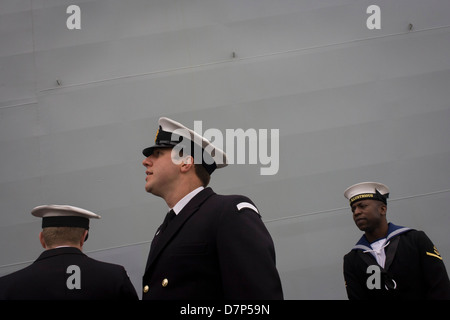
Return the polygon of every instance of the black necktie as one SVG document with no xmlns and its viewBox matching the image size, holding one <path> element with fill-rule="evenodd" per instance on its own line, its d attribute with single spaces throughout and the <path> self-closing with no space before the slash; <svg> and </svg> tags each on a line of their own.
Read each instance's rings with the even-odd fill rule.
<svg viewBox="0 0 450 320">
<path fill-rule="evenodd" d="M 146 270 L 148 269 L 150 261 L 151 261 L 152 251 L 156 245 L 160 238 L 159 236 L 158 238 L 158 234 L 162 233 L 169 223 L 176 215 L 174 211 L 172 210 L 170 210 L 166 215 L 164 220 L 162 224 L 159 228 L 153 240 L 152 239 L 151 248 L 148 257 L 147 261 Z"/>
<path fill-rule="evenodd" d="M 167 213 L 165 218 L 160 228 L 160 232 L 163 232 L 169 223 L 176 215 L 172 208 L 168 213 Z"/>
</svg>

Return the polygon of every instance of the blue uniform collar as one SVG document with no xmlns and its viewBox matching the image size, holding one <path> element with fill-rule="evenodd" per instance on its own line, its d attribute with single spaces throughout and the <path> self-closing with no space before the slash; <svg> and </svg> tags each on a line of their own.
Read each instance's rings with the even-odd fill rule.
<svg viewBox="0 0 450 320">
<path fill-rule="evenodd" d="M 388 231 L 386 239 L 386 243 L 389 241 L 393 238 L 399 235 L 412 229 L 407 227 L 399 226 L 396 225 L 392 223 L 388 223 Z M 372 250 L 372 248 L 370 244 L 365 235 L 363 235 L 356 244 L 354 248 L 351 250 Z"/>
</svg>

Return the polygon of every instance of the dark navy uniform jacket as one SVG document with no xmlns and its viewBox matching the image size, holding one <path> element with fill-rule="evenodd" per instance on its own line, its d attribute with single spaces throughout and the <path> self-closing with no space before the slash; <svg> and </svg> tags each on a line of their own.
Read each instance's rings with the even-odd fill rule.
<svg viewBox="0 0 450 320">
<path fill-rule="evenodd" d="M 372 264 L 380 267 L 370 252 L 371 248 L 364 235 L 357 244 L 344 258 L 344 274 L 348 299 L 450 299 L 450 281 L 441 256 L 432 242 L 424 232 L 399 226 L 389 223 L 389 227 L 387 239 L 389 243 L 385 249 L 387 260 L 395 238 L 399 236 L 397 247 L 390 266 L 386 266 L 387 276 L 395 281 L 395 289 L 385 286 L 383 278 L 379 287 L 370 289 L 367 283 L 369 277 L 373 277 L 375 273 L 367 270 L 369 264 L 361 256 L 366 255 L 370 260 Z"/>
<path fill-rule="evenodd" d="M 143 299 L 155 299 L 159 300 L 176 299 L 283 299 L 281 283 L 275 264 L 275 253 L 273 241 L 259 214 L 244 203 L 255 206 L 248 198 L 238 195 L 217 195 L 209 186 L 197 194 L 190 201 L 169 224 L 164 231 L 156 234 L 152 242 L 143 281 Z"/>
<path fill-rule="evenodd" d="M 23 269 L 0 278 L 0 300 L 69 300 L 76 299 L 115 300 L 120 299 L 137 300 L 138 296 L 123 266 L 99 261 L 90 258 L 78 249 L 71 247 L 62 247 L 44 251 L 35 262 Z M 68 266 L 79 266 L 79 271 L 68 270 Z M 68 279 L 77 276 L 79 281 Z M 79 284 L 79 289 L 75 288 L 74 284 Z"/>
</svg>

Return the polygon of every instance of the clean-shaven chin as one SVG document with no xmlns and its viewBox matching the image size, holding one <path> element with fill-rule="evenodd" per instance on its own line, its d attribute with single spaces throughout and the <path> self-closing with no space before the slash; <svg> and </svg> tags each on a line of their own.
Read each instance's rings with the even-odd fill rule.
<svg viewBox="0 0 450 320">
<path fill-rule="evenodd" d="M 148 172 L 146 172 L 146 176 L 145 179 L 146 183 L 145 184 L 145 188 L 147 192 L 151 192 L 152 175 L 153 175 L 152 173 Z"/>
</svg>

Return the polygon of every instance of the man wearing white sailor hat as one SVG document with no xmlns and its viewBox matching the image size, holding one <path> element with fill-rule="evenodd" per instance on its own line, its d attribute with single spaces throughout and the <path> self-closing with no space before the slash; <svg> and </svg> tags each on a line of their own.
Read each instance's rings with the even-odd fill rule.
<svg viewBox="0 0 450 320">
<path fill-rule="evenodd" d="M 102 300 L 116 300 L 120 299 L 137 300 L 138 296 L 123 266 L 99 261 L 90 258 L 82 252 L 83 246 L 88 237 L 90 219 L 100 219 L 99 215 L 85 209 L 68 205 L 44 205 L 33 208 L 31 214 L 42 219 L 42 230 L 39 234 L 39 239 L 45 251 L 30 266 L 0 278 L 0 300 L 83 300 L 87 299 Z"/>
<path fill-rule="evenodd" d="M 159 121 L 154 145 L 143 150 L 144 157 L 143 164 L 146 169 L 145 187 L 146 191 L 164 199 L 170 210 L 152 241 L 144 274 L 142 287 L 144 300 L 195 299 L 283 299 L 281 283 L 275 263 L 275 254 L 273 241 L 263 222 L 256 206 L 249 198 L 241 195 L 218 195 L 208 186 L 211 175 L 216 169 L 224 168 L 227 164 L 226 154 L 206 139 L 180 123 L 162 116 Z"/>
<path fill-rule="evenodd" d="M 376 182 L 363 182 L 350 186 L 345 190 L 344 195 L 349 201 L 355 224 L 364 234 L 349 253 L 344 256 L 344 276 L 347 294 L 349 299 L 450 299 L 450 282 L 441 256 L 432 242 L 424 232 L 405 227 L 399 226 L 387 221 L 386 215 L 389 190 L 386 185 Z"/>
</svg>

